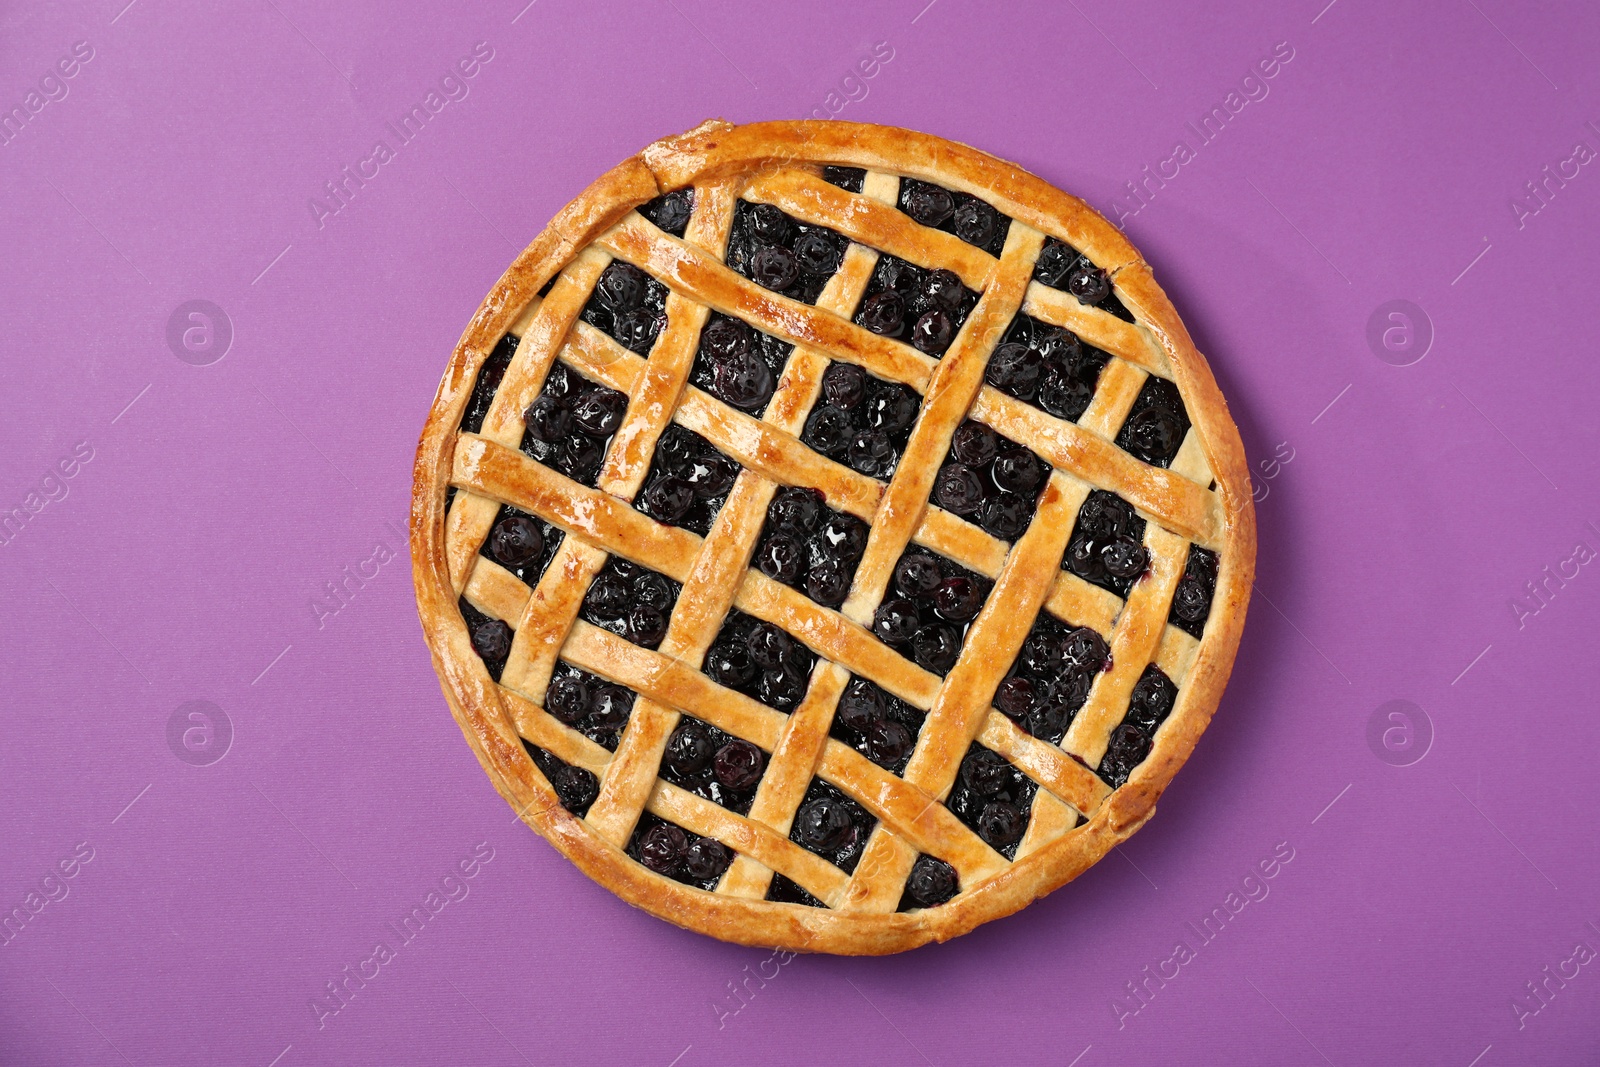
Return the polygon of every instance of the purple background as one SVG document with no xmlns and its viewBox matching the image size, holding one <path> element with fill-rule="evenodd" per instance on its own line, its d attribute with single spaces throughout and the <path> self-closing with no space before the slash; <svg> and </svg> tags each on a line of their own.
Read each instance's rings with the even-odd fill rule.
<svg viewBox="0 0 1600 1067">
<path fill-rule="evenodd" d="M 1582 142 L 1600 149 L 1599 14 L 1577 3 L 1238 2 L 1202 14 L 1176 2 L 1011 5 L 999 16 L 967 0 L 808 4 L 770 19 L 730 0 L 363 5 L 102 0 L 12 7 L 0 20 L 0 106 L 9 111 L 81 40 L 95 55 L 0 151 L 0 321 L 5 321 L 0 511 L 21 506 L 80 440 L 94 453 L 0 549 L 0 591 L 12 620 L 1 643 L 0 913 L 11 911 L 82 841 L 94 855 L 0 952 L 0 1063 L 20 1064 L 745 1063 L 1018 1063 L 1524 1064 L 1590 1062 L 1600 1035 L 1600 965 L 1590 963 L 1520 1023 L 1512 1000 L 1582 943 L 1600 949 L 1595 636 L 1600 580 L 1573 558 L 1600 547 L 1592 339 L 1582 328 L 1600 273 L 1600 168 L 1591 163 L 1520 220 L 1512 201 Z M 838 115 L 921 128 L 1013 159 L 1105 209 L 1182 137 L 1197 154 L 1126 223 L 1215 367 L 1257 471 L 1261 546 L 1257 595 L 1231 686 L 1214 725 L 1142 834 L 1049 900 L 951 943 L 884 960 L 796 958 L 739 1002 L 728 991 L 770 956 L 680 931 L 614 900 L 518 823 L 486 781 L 445 708 L 421 640 L 402 540 L 414 443 L 448 353 L 475 306 L 510 259 L 594 175 L 651 140 L 717 115 L 740 121 L 808 115 L 880 40 L 894 53 Z M 191 366 L 168 347 L 168 316 L 192 298 L 220 304 L 235 334 L 221 361 Z M 1368 317 L 1392 299 L 1415 301 L 1435 335 L 1421 362 L 1395 367 L 1368 344 Z M 167 743 L 167 720 L 192 699 L 219 705 L 235 734 L 223 760 L 195 767 Z M 385 130 L 481 40 L 494 56 L 410 145 Z M 1282 41 L 1295 55 L 1211 144 L 1187 129 Z M 410 945 L 387 930 L 482 841 L 494 856 Z M 1212 944 L 1189 930 L 1283 841 L 1295 856 Z M 397 156 L 319 228 L 307 202 L 382 137 Z M 309 1001 L 385 939 L 396 957 L 320 1027 Z M 1114 1000 L 1182 938 L 1196 957 L 1120 1026 Z M 319 627 L 312 602 L 381 544 L 398 555 Z M 1389 700 L 1414 701 L 1409 752 L 1369 745 L 1368 720 Z"/>
</svg>

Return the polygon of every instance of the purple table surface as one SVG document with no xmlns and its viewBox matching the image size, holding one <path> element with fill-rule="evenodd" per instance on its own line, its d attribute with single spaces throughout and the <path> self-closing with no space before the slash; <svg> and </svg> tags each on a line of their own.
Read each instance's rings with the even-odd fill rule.
<svg viewBox="0 0 1600 1067">
<path fill-rule="evenodd" d="M 0 1064 L 474 1064 L 973 1063 L 1078 1065 L 1190 1063 L 1510 1065 L 1592 1063 L 1600 1041 L 1600 855 L 1595 848 L 1600 516 L 1592 341 L 1572 330 L 1600 279 L 1600 12 L 1590 5 L 1491 0 L 1393 6 L 1372 0 L 1014 5 L 990 14 L 969 0 L 826 1 L 773 19 L 728 0 L 361 5 L 103 0 L 10 6 L 0 34 L 0 316 L 6 324 L 0 456 L 0 589 L 12 620 L 0 649 L 5 741 L 0 751 Z M 773 956 L 683 932 L 616 901 L 520 824 L 488 784 L 444 706 L 416 622 L 404 535 L 414 443 L 451 346 L 493 279 L 569 197 L 642 144 L 719 115 L 735 121 L 828 115 L 921 128 L 1016 160 L 1115 217 L 1155 266 L 1230 398 L 1255 475 L 1261 543 L 1257 591 L 1232 682 L 1215 722 L 1146 830 L 1071 886 L 952 943 L 881 960 Z"/>
</svg>

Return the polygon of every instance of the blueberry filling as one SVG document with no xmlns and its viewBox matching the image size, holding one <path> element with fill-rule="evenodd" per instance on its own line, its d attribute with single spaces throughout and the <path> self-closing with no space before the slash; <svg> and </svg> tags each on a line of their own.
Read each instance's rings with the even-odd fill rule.
<svg viewBox="0 0 1600 1067">
<path fill-rule="evenodd" d="M 957 275 L 946 269 L 926 270 L 887 254 L 882 254 L 865 291 L 854 318 L 856 323 L 877 334 L 903 341 L 923 352 L 938 357 L 946 351 L 977 301 L 979 294 L 965 287 Z"/>
<path fill-rule="evenodd" d="M 747 815 L 768 761 L 768 754 L 751 742 L 736 738 L 710 724 L 684 715 L 668 740 L 662 763 L 662 778 L 741 815 Z"/>
<path fill-rule="evenodd" d="M 1097 674 L 1111 665 L 1110 649 L 1103 638 L 1091 628 L 1072 628 L 1043 613 L 1037 619 L 1005 679 L 997 687 L 992 704 L 1029 734 L 1054 745 L 1059 742 L 1086 700 Z"/>
<path fill-rule="evenodd" d="M 959 878 L 955 868 L 948 863 L 930 855 L 920 854 L 914 863 L 905 887 L 898 910 L 903 912 L 919 908 L 935 907 L 946 902 L 959 892 Z"/>
<path fill-rule="evenodd" d="M 912 546 L 901 557 L 894 569 L 891 590 L 875 612 L 871 630 L 881 640 L 923 668 L 944 676 L 958 659 L 967 629 L 981 610 L 994 584 L 988 579 L 926 549 Z"/>
<path fill-rule="evenodd" d="M 712 890 L 732 862 L 733 854 L 726 846 L 712 838 L 700 837 L 656 816 L 646 813 L 641 815 L 626 849 L 628 855 L 653 872 L 704 890 Z"/>
<path fill-rule="evenodd" d="M 909 387 L 879 379 L 855 365 L 835 361 L 824 373 L 822 402 L 813 409 L 801 434 L 801 441 L 822 454 L 868 476 L 886 481 L 891 477 L 904 450 L 920 407 L 920 396 Z"/>
<path fill-rule="evenodd" d="M 646 648 L 656 649 L 666 634 L 674 605 L 681 589 L 680 583 L 618 556 L 611 556 L 590 585 L 581 608 L 581 615 L 584 620 Z"/>
<path fill-rule="evenodd" d="M 491 677 L 498 682 L 502 674 L 514 635 L 512 628 L 501 620 L 492 618 L 476 609 L 462 596 L 457 603 L 468 631 L 473 649 L 483 662 Z"/>
<path fill-rule="evenodd" d="M 1126 599 L 1134 583 L 1146 571 L 1149 561 L 1148 551 L 1143 544 L 1145 522 L 1128 503 L 1110 491 L 1094 490 L 1089 493 L 1076 518 L 1072 538 L 1067 547 L 1062 567 L 1081 578 Z"/>
<path fill-rule="evenodd" d="M 823 168 L 823 179 L 828 182 L 853 193 L 859 194 L 863 191 L 864 181 L 866 173 L 865 169 L 830 165 Z"/>
<path fill-rule="evenodd" d="M 565 534 L 558 528 L 509 505 L 503 504 L 479 553 L 508 570 L 527 585 L 536 585 L 552 560 Z"/>
<path fill-rule="evenodd" d="M 467 433 L 478 433 L 519 343 L 520 338 L 508 334 L 501 339 L 482 365 L 461 422 L 461 431 Z"/>
<path fill-rule="evenodd" d="M 544 703 L 545 710 L 560 722 L 577 730 L 606 749 L 615 751 L 622 732 L 629 720 L 636 696 L 633 691 L 602 679 L 559 659 L 547 688 Z"/>
<path fill-rule="evenodd" d="M 566 763 L 547 751 L 524 740 L 524 747 L 536 765 L 550 783 L 563 807 L 577 817 L 583 818 L 599 793 L 599 779 L 589 770 Z"/>
<path fill-rule="evenodd" d="M 1219 560 L 1215 552 L 1191 544 L 1183 575 L 1177 585 L 1169 618 L 1170 622 L 1197 639 L 1201 637 L 1213 601 Z"/>
<path fill-rule="evenodd" d="M 987 532 L 1004 541 L 1015 541 L 1029 526 L 1052 467 L 1034 453 L 973 420 L 965 420 L 954 432 L 950 451 L 933 484 L 931 499 L 936 505 L 982 527 Z"/>
<path fill-rule="evenodd" d="M 691 383 L 730 405 L 759 418 L 771 398 L 793 348 L 791 344 L 753 328 L 737 319 L 713 311 L 702 331 L 690 378 Z"/>
<path fill-rule="evenodd" d="M 525 431 L 521 444 L 522 451 L 577 482 L 593 487 L 597 482 L 608 444 L 620 425 L 627 408 L 627 397 L 622 393 L 594 383 L 562 364 L 556 363 L 551 367 L 540 393 L 525 411 Z"/>
<path fill-rule="evenodd" d="M 1135 320 L 1113 291 L 1110 277 L 1071 246 L 1052 237 L 1047 239 L 1035 264 L 1033 278 L 1045 285 L 1071 294 L 1082 303 L 1095 306 L 1127 322 Z"/>
<path fill-rule="evenodd" d="M 700 435 L 675 424 L 669 424 L 659 438 L 650 470 L 634 503 L 637 509 L 662 523 L 683 528 L 704 536 L 708 534 L 717 513 L 725 501 L 741 468 Z"/>
<path fill-rule="evenodd" d="M 868 527 L 858 518 L 826 508 L 821 491 L 803 487 L 780 487 L 769 504 L 766 519 L 752 562 L 769 578 L 803 592 L 816 603 L 829 608 L 838 608 L 844 601 L 867 543 Z"/>
<path fill-rule="evenodd" d="M 1167 379 L 1151 376 L 1144 383 L 1115 441 L 1118 446 L 1145 462 L 1162 467 L 1168 467 L 1177 454 L 1190 427 L 1190 421 L 1183 401 L 1175 384 Z"/>
<path fill-rule="evenodd" d="M 668 293 L 667 287 L 637 267 L 620 260 L 613 260 L 602 272 L 594 290 L 580 314 L 582 321 L 609 335 L 625 348 L 642 355 L 648 353 L 666 324 L 665 304 Z"/>
<path fill-rule="evenodd" d="M 816 657 L 807 647 L 779 628 L 736 610 L 732 610 L 705 657 L 703 671 L 718 684 L 741 693 L 784 713 L 792 712 L 805 696 Z"/>
<path fill-rule="evenodd" d="M 946 801 L 947 807 L 983 840 L 1009 860 L 1015 858 L 1016 850 L 1026 830 L 1037 785 L 999 754 L 974 742 L 962 762 L 957 778 Z"/>
<path fill-rule="evenodd" d="M 448 515 L 457 491 L 456 487 L 452 485 L 446 487 L 444 502 L 444 513 L 447 517 Z"/>
<path fill-rule="evenodd" d="M 813 896 L 792 880 L 781 874 L 775 873 L 765 898 L 768 901 L 795 904 L 818 908 L 827 908 L 825 904 Z"/>
<path fill-rule="evenodd" d="M 977 197 L 912 178 L 902 178 L 900 188 L 898 207 L 920 224 L 942 230 L 997 257 L 1003 248 L 1011 220 Z"/>
<path fill-rule="evenodd" d="M 1098 773 L 1113 789 L 1125 783 L 1133 770 L 1148 756 L 1155 732 L 1171 713 L 1177 696 L 1177 688 L 1167 675 L 1153 665 L 1147 667 L 1133 688 L 1124 720 L 1112 733 Z"/>
<path fill-rule="evenodd" d="M 854 871 L 877 820 L 841 791 L 820 779 L 813 778 L 795 816 L 790 835 L 791 840 L 849 873 Z"/>
<path fill-rule="evenodd" d="M 1001 342 L 991 354 L 985 373 L 986 382 L 1007 395 L 1029 403 L 1058 418 L 1075 421 L 1082 416 L 1092 400 L 1100 373 L 1111 357 L 1106 353 L 1084 342 L 1072 332 L 1019 313 L 1012 321 Z"/>
<path fill-rule="evenodd" d="M 889 693 L 870 681 L 853 676 L 841 695 L 830 730 L 831 736 L 855 749 L 874 763 L 897 775 L 903 773 L 925 717 L 924 713 Z"/>
<path fill-rule="evenodd" d="M 736 202 L 726 262 L 735 271 L 768 289 L 807 304 L 814 304 L 828 280 L 837 270 L 849 245 L 848 239 L 830 229 L 798 221 L 773 205 L 752 203 L 742 200 Z"/>
<path fill-rule="evenodd" d="M 693 189 L 683 189 L 661 195 L 640 206 L 638 210 L 644 217 L 661 230 L 679 238 L 683 238 L 693 207 Z"/>
</svg>

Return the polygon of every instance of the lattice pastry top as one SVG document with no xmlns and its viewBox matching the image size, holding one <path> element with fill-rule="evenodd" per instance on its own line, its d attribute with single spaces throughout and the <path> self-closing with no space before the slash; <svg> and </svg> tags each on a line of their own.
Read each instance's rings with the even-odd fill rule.
<svg viewBox="0 0 1600 1067">
<path fill-rule="evenodd" d="M 491 779 L 527 822 L 598 882 L 650 913 L 729 941 L 835 953 L 886 953 L 953 936 L 1015 910 L 1073 878 L 1141 825 L 1215 710 L 1238 644 L 1254 568 L 1254 520 L 1240 439 L 1206 365 L 1139 254 L 1094 210 L 1016 167 L 964 146 L 899 129 L 830 122 L 712 123 L 652 145 L 603 176 L 558 215 L 493 288 L 456 348 L 420 441 L 411 530 L 419 611 L 448 702 Z"/>
</svg>

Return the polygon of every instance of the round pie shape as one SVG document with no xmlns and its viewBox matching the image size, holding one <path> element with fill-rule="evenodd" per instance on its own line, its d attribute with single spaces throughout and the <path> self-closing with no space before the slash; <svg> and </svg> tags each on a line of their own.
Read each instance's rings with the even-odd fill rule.
<svg viewBox="0 0 1600 1067">
<path fill-rule="evenodd" d="M 801 951 L 878 955 L 944 940 L 1014 911 L 1072 879 L 1141 826 L 1215 711 L 1237 650 L 1254 573 L 1255 521 L 1241 440 L 1207 366 L 1140 254 L 1098 212 L 1022 169 L 966 146 L 903 129 L 816 120 L 732 126 L 718 120 L 653 144 L 600 177 L 547 225 L 486 296 L 451 358 L 422 435 L 415 467 L 411 544 L 419 613 L 446 700 L 490 779 L 524 820 L 601 885 L 660 918 L 729 941 Z"/>
</svg>

